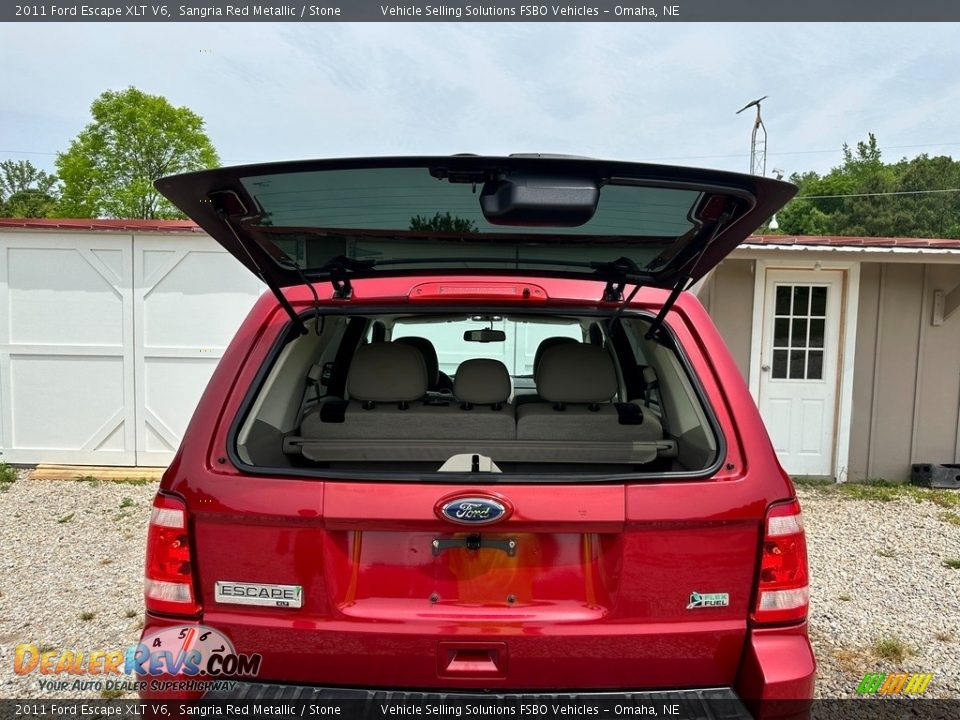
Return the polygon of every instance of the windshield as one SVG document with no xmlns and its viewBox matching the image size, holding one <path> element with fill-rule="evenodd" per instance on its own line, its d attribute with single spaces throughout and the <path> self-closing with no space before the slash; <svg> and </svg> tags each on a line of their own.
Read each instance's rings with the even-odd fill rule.
<svg viewBox="0 0 960 720">
<path fill-rule="evenodd" d="M 580 323 L 574 319 L 567 322 L 540 322 L 497 317 L 489 320 L 455 319 L 443 322 L 415 322 L 399 320 L 395 325 L 392 336 L 394 340 L 403 337 L 423 337 L 430 340 L 437 352 L 440 370 L 452 376 L 463 361 L 472 358 L 489 358 L 503 362 L 512 378 L 532 378 L 534 361 L 538 347 L 546 338 L 559 337 L 571 338 L 579 342 L 583 342 L 583 333 Z M 486 328 L 503 331 L 505 336 L 504 341 L 484 343 L 465 342 L 464 332 Z"/>
</svg>

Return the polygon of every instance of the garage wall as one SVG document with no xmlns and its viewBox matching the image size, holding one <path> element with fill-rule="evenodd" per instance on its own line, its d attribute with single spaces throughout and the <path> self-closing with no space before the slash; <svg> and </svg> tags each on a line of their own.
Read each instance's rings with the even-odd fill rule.
<svg viewBox="0 0 960 720">
<path fill-rule="evenodd" d="M 870 479 L 907 480 L 912 462 L 960 463 L 960 312 L 956 312 L 937 327 L 932 324 L 934 290 L 950 290 L 960 285 L 960 265 L 864 263 L 861 270 L 861 285 L 855 370 L 850 462 L 850 480 Z"/>
<path fill-rule="evenodd" d="M 752 325 L 754 286 L 754 260 L 726 259 L 713 272 L 700 297 L 729 348 L 744 379 L 748 380 L 750 363 Z"/>
<path fill-rule="evenodd" d="M 196 233 L 158 234 L 97 233 L 3 230 L 0 239 L 0 460 L 16 463 L 61 463 L 115 465 L 163 465 L 170 461 L 205 384 L 235 330 L 261 291 L 261 284 L 209 237 Z"/>
</svg>

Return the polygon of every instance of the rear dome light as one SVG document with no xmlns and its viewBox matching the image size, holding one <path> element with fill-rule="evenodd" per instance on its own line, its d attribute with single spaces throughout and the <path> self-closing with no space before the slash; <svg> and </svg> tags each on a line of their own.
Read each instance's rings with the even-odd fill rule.
<svg viewBox="0 0 960 720">
<path fill-rule="evenodd" d="M 771 506 L 766 515 L 759 575 L 757 602 L 752 618 L 757 624 L 768 624 L 802 621 L 806 618 L 809 606 L 808 571 L 806 545 L 800 506 L 797 500 L 788 503 Z"/>
<path fill-rule="evenodd" d="M 145 604 L 148 611 L 166 614 L 183 615 L 197 615 L 201 609 L 196 598 L 193 579 L 193 567 L 187 523 L 185 503 L 181 499 L 158 493 L 154 501 L 148 532 L 145 575 Z"/>
</svg>

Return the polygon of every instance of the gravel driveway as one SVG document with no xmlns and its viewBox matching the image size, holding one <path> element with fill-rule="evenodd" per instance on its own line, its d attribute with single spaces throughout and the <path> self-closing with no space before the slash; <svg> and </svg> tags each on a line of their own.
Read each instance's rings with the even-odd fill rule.
<svg viewBox="0 0 960 720">
<path fill-rule="evenodd" d="M 960 493 L 934 493 L 912 489 L 801 486 L 798 491 L 805 512 L 811 567 L 811 634 L 819 662 L 818 697 L 851 697 L 863 673 L 899 670 L 935 673 L 926 695 L 960 698 L 960 571 L 943 563 L 960 557 Z M 0 488 L 0 690 L 0 698 L 63 696 L 63 692 L 41 692 L 36 673 L 19 677 L 12 672 L 14 645 L 30 641 L 40 648 L 121 649 L 137 640 L 141 624 L 142 567 L 146 525 L 156 484 L 31 480 L 22 479 Z M 96 691 L 81 694 L 97 697 Z"/>
</svg>

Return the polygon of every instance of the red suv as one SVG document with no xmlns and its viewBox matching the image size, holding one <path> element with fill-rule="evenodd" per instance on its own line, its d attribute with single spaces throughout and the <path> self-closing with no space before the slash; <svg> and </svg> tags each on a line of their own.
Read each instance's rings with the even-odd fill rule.
<svg viewBox="0 0 960 720">
<path fill-rule="evenodd" d="M 495 698 L 499 702 L 597 698 L 670 700 L 708 714 L 710 702 L 727 702 L 725 717 L 806 716 L 816 668 L 807 634 L 808 578 L 802 515 L 790 480 L 779 465 L 755 405 L 718 331 L 689 289 L 796 192 L 791 184 L 732 173 L 555 156 L 482 157 L 466 155 L 289 162 L 212 170 L 162 179 L 156 187 L 269 287 L 238 331 L 207 387 L 154 503 L 146 558 L 146 654 L 173 643 L 196 654 L 194 666 L 144 663 L 142 677 L 231 679 L 206 686 L 206 697 L 365 698 Z M 203 694 L 195 685 L 146 686 L 145 697 Z"/>
</svg>

